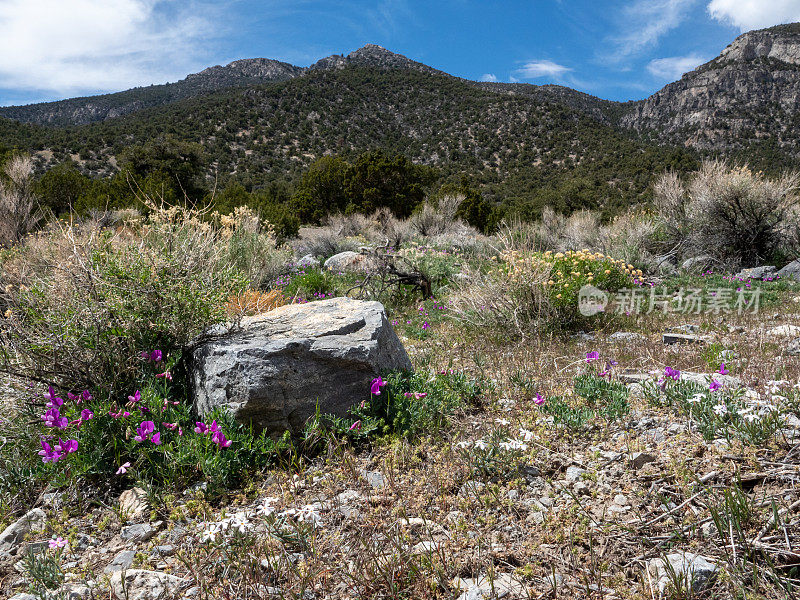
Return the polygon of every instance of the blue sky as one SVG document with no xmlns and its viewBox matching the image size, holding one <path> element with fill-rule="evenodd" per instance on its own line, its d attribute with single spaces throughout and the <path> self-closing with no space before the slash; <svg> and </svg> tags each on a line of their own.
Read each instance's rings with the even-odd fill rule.
<svg viewBox="0 0 800 600">
<path fill-rule="evenodd" d="M 351 1 L 275 0 L 0 0 L 0 104 L 17 104 L 122 90 L 138 85 L 174 81 L 210 65 L 226 63 L 239 58 L 268 57 L 304 66 L 333 53 L 347 53 L 367 43 L 375 43 L 447 72 L 470 79 L 562 84 L 611 100 L 641 99 L 716 55 L 742 31 L 800 20 L 800 0 L 556 0 L 498 1 L 444 0 L 419 2 L 408 0 Z"/>
</svg>

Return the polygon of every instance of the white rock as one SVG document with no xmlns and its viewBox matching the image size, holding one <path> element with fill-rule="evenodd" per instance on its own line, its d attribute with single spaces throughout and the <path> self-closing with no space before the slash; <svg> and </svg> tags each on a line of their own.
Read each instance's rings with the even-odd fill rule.
<svg viewBox="0 0 800 600">
<path fill-rule="evenodd" d="M 659 591 L 663 594 L 670 584 L 676 583 L 672 579 L 670 572 L 674 573 L 678 580 L 678 584 L 692 597 L 708 586 L 716 574 L 717 566 L 715 562 L 701 555 L 685 552 L 671 553 L 665 557 L 651 560 L 649 564 L 652 573 L 657 577 Z"/>
<path fill-rule="evenodd" d="M 136 487 L 122 492 L 119 498 L 119 505 L 124 517 L 130 519 L 137 519 L 142 517 L 149 509 L 146 492 L 141 488 Z"/>
<path fill-rule="evenodd" d="M 173 596 L 186 581 L 182 579 L 162 572 L 134 569 L 123 572 L 117 572 L 112 575 L 110 583 L 113 594 L 119 600 L 159 600 L 163 598 Z"/>
<path fill-rule="evenodd" d="M 34 508 L 19 519 L 4 529 L 0 535 L 0 555 L 11 555 L 15 554 L 20 544 L 31 531 L 40 531 L 45 526 L 46 520 L 46 515 L 42 509 Z"/>
</svg>

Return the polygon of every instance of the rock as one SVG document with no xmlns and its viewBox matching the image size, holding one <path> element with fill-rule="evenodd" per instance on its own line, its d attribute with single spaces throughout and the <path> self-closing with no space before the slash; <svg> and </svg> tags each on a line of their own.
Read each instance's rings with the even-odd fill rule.
<svg viewBox="0 0 800 600">
<path fill-rule="evenodd" d="M 693 334 L 687 334 L 671 332 L 663 333 L 662 340 L 665 345 L 680 344 L 703 344 L 707 343 L 707 339 Z"/>
<path fill-rule="evenodd" d="M 136 550 L 123 550 L 115 555 L 115 556 L 111 563 L 105 567 L 104 572 L 107 573 L 112 573 L 129 569 L 135 558 L 136 554 Z"/>
<path fill-rule="evenodd" d="M 243 423 L 251 423 L 258 429 L 279 435 L 288 430 L 298 434 L 319 406 L 320 413 L 345 416 L 351 407 L 369 396 L 370 381 L 384 370 L 411 369 L 412 365 L 402 344 L 387 319 L 381 303 L 343 298 L 335 298 L 310 303 L 284 306 L 265 314 L 242 319 L 240 328 L 223 329 L 213 340 L 201 344 L 194 352 L 192 378 L 195 407 L 202 416 L 221 406 Z"/>
<path fill-rule="evenodd" d="M 137 519 L 142 517 L 149 509 L 146 492 L 141 488 L 136 487 L 122 492 L 119 498 L 120 509 L 124 517 L 128 519 Z"/>
<path fill-rule="evenodd" d="M 631 332 L 616 332 L 609 336 L 609 341 L 616 341 L 628 343 L 639 342 L 643 342 L 647 341 L 647 337 L 639 333 Z"/>
<path fill-rule="evenodd" d="M 709 385 L 711 379 L 715 380 L 719 383 L 728 388 L 737 388 L 741 386 L 741 381 L 739 377 L 730 375 L 723 375 L 716 373 L 712 374 L 683 371 L 680 378 L 681 380 L 698 384 L 704 386 Z"/>
<path fill-rule="evenodd" d="M 716 575 L 717 567 L 716 563 L 701 555 L 685 552 L 676 552 L 668 555 L 664 558 L 652 559 L 649 563 L 650 570 L 657 578 L 659 591 L 662 595 L 671 584 L 677 584 L 680 592 L 685 592 L 687 596 L 693 597 L 707 587 Z"/>
<path fill-rule="evenodd" d="M 494 579 L 484 576 L 473 579 L 463 579 L 458 577 L 453 580 L 453 586 L 456 591 L 462 591 L 459 600 L 471 600 L 513 598 L 527 598 L 528 594 L 525 586 L 510 574 L 498 574 Z"/>
<path fill-rule="evenodd" d="M 639 470 L 645 465 L 652 462 L 656 462 L 656 457 L 650 454 L 642 452 L 635 452 L 631 457 L 629 461 L 629 466 L 635 470 Z"/>
<path fill-rule="evenodd" d="M 752 268 L 744 269 L 734 276 L 738 279 L 745 280 L 749 279 L 756 280 L 762 280 L 766 278 L 772 278 L 776 273 L 776 267 L 772 266 L 761 266 Z"/>
<path fill-rule="evenodd" d="M 27 593 L 19 593 L 12 596 L 7 600 L 40 600 L 40 597 L 38 596 Z"/>
<path fill-rule="evenodd" d="M 145 542 L 151 539 L 156 534 L 156 529 L 148 524 L 134 524 L 134 525 L 123 527 L 120 534 L 122 538 L 127 541 Z"/>
<path fill-rule="evenodd" d="M 91 589 L 84 585 L 68 583 L 60 587 L 54 597 L 60 600 L 88 600 L 92 595 Z"/>
<path fill-rule="evenodd" d="M 678 270 L 674 263 L 674 257 L 671 255 L 661 255 L 653 257 L 651 262 L 653 269 L 661 275 L 672 275 L 677 274 Z"/>
<path fill-rule="evenodd" d="M 782 325 L 770 329 L 766 331 L 766 336 L 773 338 L 778 337 L 796 337 L 800 336 L 800 326 L 792 325 Z"/>
<path fill-rule="evenodd" d="M 573 485 L 573 490 L 576 494 L 581 495 L 590 495 L 591 493 L 589 486 L 585 482 L 581 481 L 576 481 Z"/>
<path fill-rule="evenodd" d="M 5 555 L 5 556 L 14 555 L 27 534 L 33 531 L 37 531 L 44 528 L 46 521 L 46 515 L 42 509 L 34 508 L 28 512 L 19 519 L 4 529 L 0 535 L 0 556 Z"/>
<path fill-rule="evenodd" d="M 777 276 L 783 279 L 787 279 L 800 280 L 800 259 L 799 259 L 792 262 L 785 266 L 776 273 Z"/>
<path fill-rule="evenodd" d="M 118 600 L 157 600 L 173 596 L 186 581 L 182 579 L 165 573 L 153 571 L 134 569 L 123 572 L 118 572 L 112 575 L 110 583 L 112 591 Z"/>
<path fill-rule="evenodd" d="M 335 255 L 327 259 L 324 264 L 325 268 L 331 271 L 344 272 L 366 272 L 370 270 L 374 267 L 374 262 L 372 258 L 366 255 L 351 251 L 346 251 Z"/>
<path fill-rule="evenodd" d="M 790 355 L 800 355 L 800 337 L 789 342 L 786 348 L 786 353 Z"/>
<path fill-rule="evenodd" d="M 709 269 L 713 264 L 713 258 L 707 255 L 703 255 L 701 256 L 693 257 L 686 260 L 681 264 L 681 270 L 694 273 L 700 273 Z"/>
<path fill-rule="evenodd" d="M 381 473 L 376 471 L 368 471 L 364 470 L 362 474 L 372 488 L 377 489 L 384 487 L 385 483 L 385 479 Z"/>
<path fill-rule="evenodd" d="M 577 482 L 586 471 L 586 470 L 576 466 L 571 466 L 567 468 L 565 477 L 566 481 L 571 482 Z"/>
<path fill-rule="evenodd" d="M 319 266 L 320 262 L 317 258 L 310 254 L 307 254 L 301 258 L 297 261 L 296 266 L 305 268 L 306 267 L 315 267 Z"/>
</svg>

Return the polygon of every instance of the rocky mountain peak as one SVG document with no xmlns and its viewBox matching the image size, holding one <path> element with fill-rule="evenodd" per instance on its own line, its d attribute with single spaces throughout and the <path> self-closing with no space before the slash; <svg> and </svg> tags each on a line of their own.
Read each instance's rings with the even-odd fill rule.
<svg viewBox="0 0 800 600">
<path fill-rule="evenodd" d="M 359 66 L 368 66 L 389 69 L 393 68 L 402 69 L 412 69 L 429 73 L 443 74 L 444 73 L 423 64 L 412 60 L 400 54 L 395 53 L 375 44 L 366 44 L 366 45 L 346 55 L 333 55 L 322 59 L 313 64 L 309 69 L 325 69 L 330 70 L 343 68 L 350 65 Z"/>
<path fill-rule="evenodd" d="M 716 61 L 733 61 L 744 62 L 759 59 L 772 59 L 781 61 L 789 64 L 800 65 L 800 25 L 792 24 L 748 32 L 740 36 L 724 50 Z"/>
</svg>

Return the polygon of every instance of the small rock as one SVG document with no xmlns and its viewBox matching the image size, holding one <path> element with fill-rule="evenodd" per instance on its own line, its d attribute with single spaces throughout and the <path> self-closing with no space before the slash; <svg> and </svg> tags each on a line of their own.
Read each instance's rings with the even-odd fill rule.
<svg viewBox="0 0 800 600">
<path fill-rule="evenodd" d="M 140 519 L 149 509 L 146 492 L 142 489 L 137 487 L 122 492 L 119 498 L 119 503 L 120 509 L 125 518 L 132 519 Z"/>
<path fill-rule="evenodd" d="M 34 508 L 28 512 L 19 519 L 4 529 L 0 535 L 0 555 L 11 555 L 15 554 L 26 535 L 33 531 L 38 531 L 42 530 L 46 522 L 46 515 L 42 509 Z"/>
<path fill-rule="evenodd" d="M 581 495 L 590 495 L 591 493 L 590 489 L 587 483 L 580 481 L 576 481 L 573 485 L 573 490 L 576 494 Z"/>
<path fill-rule="evenodd" d="M 703 344 L 707 343 L 707 339 L 693 334 L 686 334 L 669 332 L 662 335 L 662 340 L 665 345 L 682 344 Z"/>
<path fill-rule="evenodd" d="M 628 343 L 639 342 L 644 342 L 648 339 L 643 335 L 638 333 L 632 332 L 624 332 L 620 331 L 614 333 L 609 336 L 609 341 L 615 341 Z"/>
<path fill-rule="evenodd" d="M 9 600 L 40 600 L 39 597 L 28 593 L 18 593 L 8 599 Z"/>
<path fill-rule="evenodd" d="M 794 356 L 800 355 L 800 337 L 789 342 L 786 348 L 786 354 Z"/>
<path fill-rule="evenodd" d="M 650 454 L 642 452 L 637 452 L 632 455 L 629 461 L 629 466 L 635 470 L 639 470 L 647 464 L 656 461 L 656 457 Z"/>
<path fill-rule="evenodd" d="M 114 559 L 112 561 L 104 570 L 105 573 L 112 573 L 129 569 L 135 558 L 136 554 L 136 550 L 123 550 L 115 555 Z"/>
<path fill-rule="evenodd" d="M 681 270 L 694 273 L 698 273 L 708 270 L 713 264 L 713 258 L 707 255 L 700 255 L 702 256 L 693 257 L 686 260 L 681 264 Z"/>
<path fill-rule="evenodd" d="M 173 545 L 166 544 L 164 545 L 160 545 L 154 547 L 151 553 L 155 556 L 170 556 L 174 554 L 175 550 Z"/>
<path fill-rule="evenodd" d="M 735 275 L 736 278 L 744 280 L 748 279 L 757 280 L 761 280 L 767 277 L 776 275 L 776 266 L 763 266 L 752 268 L 744 269 Z"/>
<path fill-rule="evenodd" d="M 366 272 L 370 270 L 374 267 L 374 259 L 366 255 L 351 251 L 345 251 L 330 257 L 324 263 L 325 268 L 331 271 L 335 271 Z"/>
<path fill-rule="evenodd" d="M 123 527 L 120 534 L 123 539 L 127 541 L 141 542 L 145 542 L 151 539 L 156 534 L 156 529 L 150 525 L 145 523 L 146 524 L 136 524 L 129 526 Z"/>
<path fill-rule="evenodd" d="M 482 576 L 475 579 L 467 579 L 457 578 L 453 580 L 453 587 L 458 591 L 464 590 L 459 597 L 459 600 L 479 600 L 483 599 L 528 597 L 528 593 L 524 586 L 510 574 L 498 574 L 493 580 L 485 576 Z"/>
<path fill-rule="evenodd" d="M 296 265 L 300 267 L 315 267 L 319 266 L 320 262 L 317 258 L 310 254 L 307 254 L 301 258 L 297 261 Z"/>
<path fill-rule="evenodd" d="M 782 325 L 770 329 L 765 332 L 768 337 L 790 337 L 797 338 L 800 334 L 800 326 L 792 325 Z"/>
<path fill-rule="evenodd" d="M 377 489 L 384 488 L 385 482 L 384 476 L 380 472 L 374 471 L 363 471 L 362 474 L 372 488 Z"/>
<path fill-rule="evenodd" d="M 657 577 L 659 590 L 662 595 L 671 584 L 677 584 L 680 592 L 686 593 L 689 597 L 693 597 L 709 585 L 715 576 L 717 569 L 716 563 L 704 556 L 686 552 L 682 553 L 671 553 L 665 557 L 651 560 L 649 566 L 651 572 Z M 673 582 L 672 572 L 678 580 Z"/>
<path fill-rule="evenodd" d="M 579 480 L 586 470 L 576 466 L 571 466 L 567 468 L 565 477 L 566 481 L 570 482 L 574 482 Z"/>
<path fill-rule="evenodd" d="M 436 552 L 440 548 L 436 542 L 428 540 L 418 543 L 412 547 L 412 554 L 417 555 L 427 555 Z"/>
<path fill-rule="evenodd" d="M 110 583 L 112 591 L 118 600 L 158 600 L 165 597 L 172 597 L 186 581 L 182 579 L 162 572 L 135 569 L 124 571 L 124 579 L 122 572 L 117 572 L 112 575 Z"/>
</svg>

